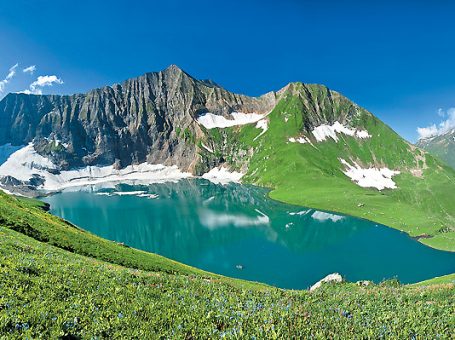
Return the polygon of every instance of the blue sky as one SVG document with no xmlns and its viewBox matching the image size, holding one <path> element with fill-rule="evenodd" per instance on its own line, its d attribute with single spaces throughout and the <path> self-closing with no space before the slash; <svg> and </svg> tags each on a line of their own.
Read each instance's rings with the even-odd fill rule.
<svg viewBox="0 0 455 340">
<path fill-rule="evenodd" d="M 234 1 L 134 1 L 68 1 L 13 0 L 0 2 L 0 80 L 6 78 L 11 67 L 17 63 L 16 74 L 4 85 L 4 93 L 29 89 L 38 76 L 54 75 L 64 83 L 38 87 L 44 93 L 65 93 L 84 92 L 92 88 L 113 83 L 151 71 L 161 70 L 170 64 L 176 64 L 197 78 L 211 78 L 229 90 L 250 95 L 259 95 L 272 90 L 277 90 L 292 81 L 323 84 L 342 93 L 372 112 L 409 140 L 415 141 L 417 137 L 416 129 L 446 120 L 451 107 L 455 107 L 455 26 L 453 22 L 455 2 L 445 1 L 383 1 L 375 3 L 367 1 Z M 37 65 L 33 74 L 21 72 L 29 65 Z"/>
</svg>

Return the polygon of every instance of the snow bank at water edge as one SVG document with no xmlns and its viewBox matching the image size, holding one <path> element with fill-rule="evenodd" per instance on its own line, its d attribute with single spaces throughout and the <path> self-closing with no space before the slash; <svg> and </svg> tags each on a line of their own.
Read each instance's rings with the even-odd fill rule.
<svg viewBox="0 0 455 340">
<path fill-rule="evenodd" d="M 328 213 L 320 211 L 315 211 L 312 215 L 311 217 L 315 220 L 322 222 L 324 222 L 330 220 L 333 222 L 337 222 L 344 219 L 344 216 Z"/>
<path fill-rule="evenodd" d="M 368 131 L 349 128 L 336 121 L 333 125 L 327 125 L 323 124 L 313 129 L 312 133 L 318 142 L 323 141 L 331 137 L 334 141 L 338 141 L 337 133 L 345 134 L 346 135 L 359 138 L 361 139 L 370 138 L 371 136 Z"/>
<path fill-rule="evenodd" d="M 320 211 L 316 211 L 311 209 L 307 210 L 303 210 L 298 212 L 289 212 L 288 214 L 292 216 L 305 216 L 311 214 L 311 218 L 318 221 L 323 222 L 329 220 L 336 222 L 344 219 L 346 217 L 333 214 L 329 213 Z"/>
<path fill-rule="evenodd" d="M 227 184 L 231 182 L 238 183 L 239 183 L 244 174 L 234 171 L 229 171 L 227 168 L 223 167 L 217 167 L 212 169 L 208 172 L 202 175 L 202 178 L 206 179 L 210 181 L 215 184 Z"/>
<path fill-rule="evenodd" d="M 258 122 L 266 116 L 264 114 L 250 113 L 233 112 L 229 115 L 231 115 L 232 119 L 227 119 L 223 116 L 210 113 L 206 113 L 202 115 L 197 118 L 197 122 L 202 125 L 207 129 L 220 128 L 225 128 L 235 126 L 249 124 Z"/>
<path fill-rule="evenodd" d="M 0 166 L 0 176 L 12 176 L 19 180 L 26 182 L 35 175 L 42 177 L 45 182 L 37 188 L 39 189 L 53 191 L 61 190 L 65 188 L 110 182 L 129 180 L 143 180 L 152 183 L 174 181 L 184 178 L 193 177 L 190 173 L 181 172 L 176 166 L 166 166 L 158 164 L 154 165 L 146 163 L 128 166 L 120 170 L 116 170 L 113 166 L 90 166 L 73 170 L 63 171 L 57 171 L 57 166 L 48 159 L 38 154 L 34 149 L 33 144 L 30 144 L 12 154 L 5 163 Z"/>
<path fill-rule="evenodd" d="M 340 159 L 340 161 L 346 168 L 346 170 L 342 172 L 357 184 L 362 187 L 368 187 L 375 188 L 381 191 L 382 190 L 387 188 L 390 189 L 397 189 L 396 183 L 392 179 L 393 176 L 400 174 L 400 171 L 391 170 L 387 168 L 371 168 L 365 169 L 361 168 L 358 164 L 354 162 L 354 166 L 350 164 L 343 159 Z"/>
<path fill-rule="evenodd" d="M 300 216 L 304 216 L 311 212 L 311 210 L 302 210 L 304 211 L 294 212 L 289 212 L 289 215 L 293 216 L 297 215 Z"/>
</svg>

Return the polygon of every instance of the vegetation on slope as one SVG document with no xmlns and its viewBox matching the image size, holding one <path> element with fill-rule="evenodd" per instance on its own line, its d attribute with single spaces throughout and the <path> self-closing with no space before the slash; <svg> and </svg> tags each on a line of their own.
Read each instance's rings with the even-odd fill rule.
<svg viewBox="0 0 455 340">
<path fill-rule="evenodd" d="M 334 93 L 321 86 L 295 83 L 282 94 L 281 99 L 269 116 L 269 129 L 261 138 L 254 139 L 261 132 L 253 125 L 214 132 L 210 131 L 211 139 L 221 139 L 220 133 L 236 147 L 230 154 L 246 154 L 245 150 L 255 149 L 248 158 L 248 172 L 242 181 L 273 188 L 269 197 L 288 203 L 324 210 L 339 212 L 368 219 L 406 232 L 432 247 L 455 252 L 455 201 L 452 196 L 455 189 L 455 171 L 430 155 L 406 142 L 391 129 L 372 115 L 338 94 L 336 99 Z M 317 114 L 331 120 L 354 111 L 349 124 L 367 130 L 372 137 L 367 139 L 360 139 L 340 134 L 338 143 L 331 139 L 311 144 L 289 143 L 288 138 L 305 135 L 312 138 L 307 126 L 309 120 L 317 119 L 314 112 L 307 107 L 308 103 L 326 103 Z M 401 174 L 394 177 L 398 189 L 379 191 L 375 189 L 359 187 L 344 174 L 340 158 L 351 162 L 355 161 L 363 167 L 386 167 L 399 170 Z M 227 159 L 234 165 L 239 163 L 237 159 Z M 221 145 L 218 140 L 214 145 Z"/>
<path fill-rule="evenodd" d="M 413 284 L 413 286 L 425 286 L 439 284 L 451 283 L 455 283 L 455 273 L 451 273 L 453 274 L 444 275 L 444 276 L 437 277 L 427 280 L 423 281 Z"/>
<path fill-rule="evenodd" d="M 323 285 L 318 291 L 287 291 L 256 284 L 238 284 L 199 272 L 165 259 L 151 271 L 127 268 L 59 249 L 48 242 L 40 242 L 10 229 L 3 221 L 0 225 L 0 335 L 10 338 L 55 337 L 110 338 L 196 338 L 245 337 L 249 338 L 334 337 L 410 337 L 449 338 L 454 331 L 453 315 L 455 291 L 453 283 L 421 287 L 400 286 L 394 281 L 363 287 L 349 283 Z M 67 226 L 35 208 L 25 207 L 15 201 L 7 201 L 8 211 L 13 211 L 14 203 L 19 204 L 18 210 L 28 209 L 38 223 L 40 232 L 58 233 L 61 240 L 75 236 Z M 79 238 L 80 248 L 72 249 L 76 252 L 92 243 L 109 252 L 104 243 L 87 233 L 82 233 Z M 141 258 L 146 263 L 147 258 L 157 260 L 151 253 Z M 159 271 L 160 266 L 167 267 L 173 272 Z M 15 226 L 28 224 L 19 218 Z M 5 197 L 1 196 L 1 206 L 5 205 Z M 126 251 L 118 245 L 112 245 L 111 252 L 116 247 Z"/>
<path fill-rule="evenodd" d="M 213 278 L 230 284 L 234 286 L 251 287 L 255 289 L 261 289 L 262 285 L 225 277 L 206 272 L 180 263 L 155 254 L 143 251 L 101 238 L 83 230 L 64 220 L 43 211 L 41 202 L 31 199 L 17 198 L 0 192 L 0 226 L 5 227 L 64 250 L 130 268 L 156 272 L 175 273 L 190 275 L 197 275 L 208 278 Z"/>
</svg>

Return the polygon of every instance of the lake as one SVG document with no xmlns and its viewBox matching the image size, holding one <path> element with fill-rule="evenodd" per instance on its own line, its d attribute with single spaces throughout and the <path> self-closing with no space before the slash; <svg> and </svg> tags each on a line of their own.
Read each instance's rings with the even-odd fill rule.
<svg viewBox="0 0 455 340">
<path fill-rule="evenodd" d="M 240 184 L 218 185 L 202 179 L 189 179 L 176 182 L 144 185 L 134 184 L 113 184 L 102 187 L 89 186 L 60 193 L 41 199 L 51 205 L 51 212 L 101 237 L 123 243 L 129 246 L 155 253 L 204 270 L 232 277 L 262 282 L 283 288 L 301 289 L 306 288 L 330 273 L 339 272 L 349 281 L 368 280 L 379 282 L 384 279 L 396 277 L 403 283 L 411 283 L 455 272 L 455 253 L 436 250 L 423 245 L 400 231 L 357 218 L 280 203 L 269 199 L 265 189 Z"/>
</svg>

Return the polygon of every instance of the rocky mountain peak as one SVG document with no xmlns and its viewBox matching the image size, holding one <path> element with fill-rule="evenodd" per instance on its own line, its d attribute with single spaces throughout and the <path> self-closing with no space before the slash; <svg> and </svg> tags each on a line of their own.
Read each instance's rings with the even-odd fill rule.
<svg viewBox="0 0 455 340">
<path fill-rule="evenodd" d="M 24 94 L 8 96 L 0 102 L 0 144 L 25 145 L 33 141 L 37 152 L 49 158 L 62 169 L 90 165 L 106 165 L 115 164 L 119 168 L 132 164 L 147 162 L 155 164 L 174 165 L 185 171 L 194 171 L 194 167 L 199 161 L 197 140 L 203 139 L 204 133 L 196 118 L 207 112 L 228 117 L 231 112 L 258 113 L 262 114 L 270 111 L 275 105 L 275 97 L 271 95 L 256 98 L 232 93 L 222 88 L 193 78 L 176 65 L 172 65 L 164 70 L 145 74 L 114 85 L 92 90 L 84 94 L 68 96 L 52 95 L 33 96 Z M 55 144 L 58 139 L 61 143 Z"/>
<path fill-rule="evenodd" d="M 172 73 L 187 73 L 184 71 L 178 66 L 174 64 L 171 64 L 165 69 L 161 72 Z"/>
</svg>

